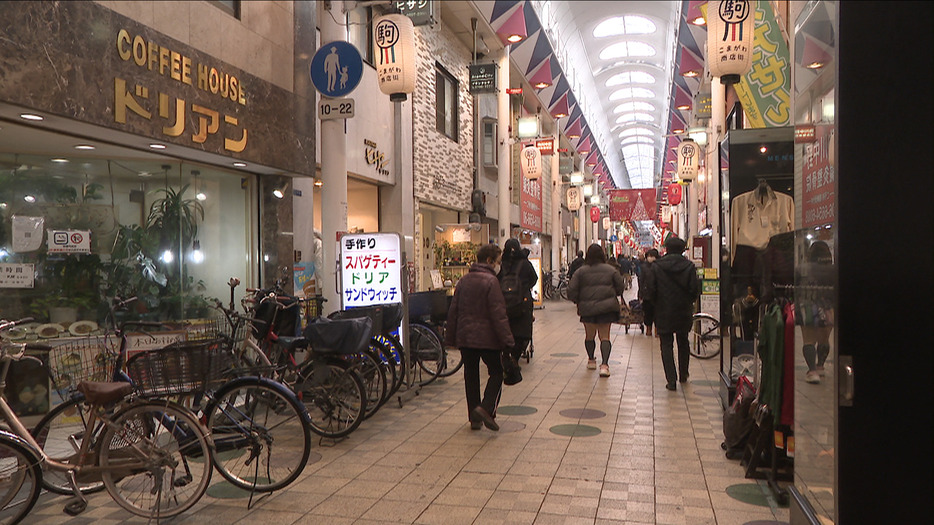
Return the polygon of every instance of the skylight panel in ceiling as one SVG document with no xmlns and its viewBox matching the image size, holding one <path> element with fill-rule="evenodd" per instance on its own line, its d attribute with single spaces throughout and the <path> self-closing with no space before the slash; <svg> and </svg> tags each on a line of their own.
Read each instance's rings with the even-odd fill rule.
<svg viewBox="0 0 934 525">
<path fill-rule="evenodd" d="M 613 92 L 608 99 L 611 101 L 634 98 L 644 98 L 655 99 L 655 92 L 646 88 L 623 88 Z"/>
<path fill-rule="evenodd" d="M 655 135 L 655 134 L 651 129 L 643 127 L 634 127 L 623 130 L 619 133 L 619 137 L 638 136 L 647 136 L 651 137 Z"/>
<path fill-rule="evenodd" d="M 621 145 L 636 144 L 643 144 L 647 145 L 654 146 L 655 141 L 652 137 L 639 135 L 641 136 L 635 136 L 623 137 L 621 140 Z"/>
<path fill-rule="evenodd" d="M 614 17 L 605 20 L 596 26 L 593 32 L 593 36 L 597 38 L 625 35 L 631 35 L 650 34 L 655 33 L 656 28 L 655 24 L 646 18 L 639 16 L 631 16 Z"/>
<path fill-rule="evenodd" d="M 627 102 L 619 105 L 616 109 L 622 112 L 644 111 L 651 112 L 656 110 L 655 106 L 649 102 L 639 101 L 635 101 L 633 102 Z"/>
<path fill-rule="evenodd" d="M 627 41 L 625 42 L 617 42 L 606 47 L 599 53 L 599 58 L 605 60 L 609 60 L 621 58 L 634 58 L 651 57 L 656 55 L 656 51 L 654 47 L 643 42 L 633 41 Z"/>
<path fill-rule="evenodd" d="M 638 71 L 629 71 L 617 74 L 609 78 L 606 82 L 606 87 L 612 87 L 620 85 L 637 84 L 653 84 L 656 82 L 656 78 L 652 75 L 646 72 Z"/>
</svg>

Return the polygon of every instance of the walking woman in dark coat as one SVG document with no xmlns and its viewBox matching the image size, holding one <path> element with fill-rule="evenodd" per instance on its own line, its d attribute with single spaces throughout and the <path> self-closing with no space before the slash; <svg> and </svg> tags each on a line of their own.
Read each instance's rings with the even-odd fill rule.
<svg viewBox="0 0 934 525">
<path fill-rule="evenodd" d="M 642 266 L 642 273 L 639 282 L 639 288 L 637 294 L 639 299 L 642 303 L 644 318 L 643 323 L 645 327 L 645 335 L 649 336 L 653 336 L 653 328 L 655 321 L 655 306 L 653 301 L 646 296 L 642 282 L 649 280 L 648 273 L 652 271 L 652 266 L 659 256 L 659 251 L 653 248 L 649 250 L 645 253 L 645 261 Z"/>
<path fill-rule="evenodd" d="M 477 262 L 471 266 L 469 272 L 458 281 L 446 320 L 445 344 L 459 348 L 462 354 L 468 414 L 472 430 L 478 430 L 484 425 L 495 432 L 499 430 L 495 417 L 503 382 L 503 372 L 501 353 L 515 344 L 510 330 L 504 299 L 497 276 L 501 260 L 501 250 L 496 244 L 486 244 L 477 251 Z M 480 377 L 479 364 L 481 360 L 486 364 L 489 375 L 482 399 L 480 395 Z"/>
<path fill-rule="evenodd" d="M 584 343 L 588 358 L 587 369 L 596 369 L 595 350 L 595 336 L 599 334 L 602 362 L 599 373 L 601 377 L 610 377 L 608 363 L 612 345 L 609 337 L 610 325 L 619 320 L 620 306 L 618 297 L 622 295 L 625 289 L 625 282 L 617 269 L 606 262 L 606 256 L 602 247 L 597 244 L 592 244 L 587 251 L 584 264 L 574 275 L 569 283 L 568 298 L 578 306 L 578 313 L 585 329 L 585 339 Z"/>
<path fill-rule="evenodd" d="M 533 306 L 532 289 L 538 280 L 538 276 L 533 265 L 528 259 L 530 251 L 522 248 L 517 239 L 508 239 L 505 244 L 502 259 L 502 266 L 499 276 L 500 282 L 507 275 L 513 272 L 517 272 L 520 285 L 524 299 L 521 312 L 515 316 L 509 318 L 510 327 L 515 343 L 508 352 L 517 363 L 532 339 L 533 317 Z"/>
<path fill-rule="evenodd" d="M 655 322 L 660 341 L 662 358 L 668 390 L 676 390 L 676 379 L 683 383 L 688 381 L 690 360 L 688 333 L 691 329 L 695 302 L 700 294 L 700 286 L 694 263 L 685 258 L 682 254 L 686 246 L 685 241 L 677 237 L 670 237 L 665 243 L 667 254 L 653 264 L 652 271 L 646 274 L 646 297 L 655 304 Z M 673 353 L 673 347 L 676 336 L 678 345 L 678 368 L 676 372 Z"/>
</svg>

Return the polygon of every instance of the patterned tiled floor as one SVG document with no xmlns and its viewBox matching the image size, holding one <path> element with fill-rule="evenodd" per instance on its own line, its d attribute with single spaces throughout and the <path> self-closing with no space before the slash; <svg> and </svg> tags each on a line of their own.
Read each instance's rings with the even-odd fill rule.
<svg viewBox="0 0 934 525">
<path fill-rule="evenodd" d="M 600 378 L 595 370 L 587 370 L 582 345 L 583 332 L 570 303 L 549 302 L 537 312 L 532 362 L 523 363 L 524 382 L 504 389 L 501 405 L 532 407 L 538 410 L 522 415 L 499 414 L 502 432 L 472 431 L 468 427 L 461 375 L 427 386 L 400 406 L 391 402 L 344 441 L 328 446 L 314 445 L 322 460 L 308 466 L 297 483 L 248 507 L 246 498 L 224 499 L 205 496 L 198 505 L 173 523 L 346 524 L 416 523 L 421 524 L 603 524 L 728 525 L 788 523 L 788 509 L 778 507 L 763 483 L 745 479 L 738 461 L 727 460 L 721 451 L 722 413 L 716 393 L 718 362 L 692 360 L 690 383 L 674 392 L 666 391 L 657 340 L 633 328 L 627 335 L 621 326 L 614 326 L 610 378 Z M 103 525 L 144 522 L 120 510 L 105 493 L 93 496 L 88 511 L 75 519 L 61 512 L 66 498 L 44 495 L 26 522 L 46 524 L 66 523 Z M 746 483 L 763 494 L 763 506 L 744 503 L 727 494 L 727 487 Z M 552 426 L 580 424 L 598 428 L 601 433 L 583 438 L 554 434 Z"/>
</svg>

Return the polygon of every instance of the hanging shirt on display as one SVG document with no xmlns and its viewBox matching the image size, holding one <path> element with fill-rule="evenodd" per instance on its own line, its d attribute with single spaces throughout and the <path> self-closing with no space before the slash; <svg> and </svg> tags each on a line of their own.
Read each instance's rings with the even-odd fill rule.
<svg viewBox="0 0 934 525">
<path fill-rule="evenodd" d="M 776 193 L 769 186 L 761 186 L 755 190 L 741 194 L 734 198 L 731 207 L 731 254 L 735 255 L 737 245 L 749 246 L 760 250 L 765 248 L 773 235 L 794 230 L 794 205 L 792 197 L 782 193 Z"/>
</svg>

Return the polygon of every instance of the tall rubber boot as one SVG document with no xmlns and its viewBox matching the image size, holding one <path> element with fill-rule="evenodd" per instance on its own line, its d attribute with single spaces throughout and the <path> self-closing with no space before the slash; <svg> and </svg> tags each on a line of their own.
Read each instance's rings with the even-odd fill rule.
<svg viewBox="0 0 934 525">
<path fill-rule="evenodd" d="M 595 352 L 596 344 L 595 340 L 585 340 L 584 343 L 585 349 L 587 353 L 589 359 L 593 360 L 595 357 Z"/>
<path fill-rule="evenodd" d="M 612 345 L 611 341 L 607 340 L 604 340 L 600 342 L 600 347 L 602 359 L 602 364 L 608 365 L 608 361 L 610 356 Z"/>
</svg>

